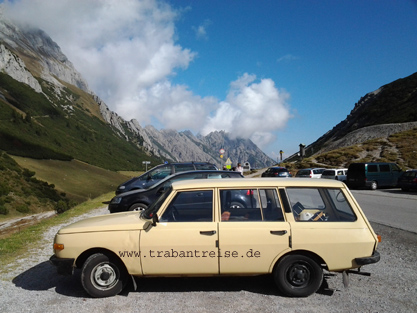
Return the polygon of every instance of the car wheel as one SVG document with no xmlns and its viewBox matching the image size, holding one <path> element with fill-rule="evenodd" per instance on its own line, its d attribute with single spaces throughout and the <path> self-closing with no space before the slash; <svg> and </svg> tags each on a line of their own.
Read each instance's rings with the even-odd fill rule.
<svg viewBox="0 0 417 313">
<path fill-rule="evenodd" d="M 287 255 L 281 259 L 274 269 L 273 274 L 275 282 L 279 289 L 284 295 L 292 297 L 306 297 L 316 292 L 322 284 L 323 278 L 323 270 L 315 261 L 303 255 Z"/>
<path fill-rule="evenodd" d="M 90 256 L 83 265 L 81 275 L 81 280 L 83 287 L 90 296 L 98 298 L 114 296 L 120 293 L 126 285 L 128 276 L 126 270 L 121 262 L 106 255 L 101 253 L 97 253 Z"/>
<path fill-rule="evenodd" d="M 230 205 L 230 209 L 234 209 L 245 208 L 245 207 L 246 206 L 241 203 L 237 201 L 232 201 Z"/>
<path fill-rule="evenodd" d="M 370 190 L 376 190 L 378 187 L 378 185 L 376 181 L 372 181 L 371 184 L 370 188 L 372 189 Z"/>
<path fill-rule="evenodd" d="M 136 203 L 132 205 L 129 209 L 129 211 L 142 211 L 146 209 L 147 209 L 148 206 L 146 204 L 140 203 Z"/>
</svg>

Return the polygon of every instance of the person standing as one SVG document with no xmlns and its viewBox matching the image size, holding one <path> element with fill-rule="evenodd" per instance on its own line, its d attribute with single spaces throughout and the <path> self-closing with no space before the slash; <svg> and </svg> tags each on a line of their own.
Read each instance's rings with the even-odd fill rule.
<svg viewBox="0 0 417 313">
<path fill-rule="evenodd" d="M 235 171 L 241 172 L 242 176 L 243 174 L 243 168 L 240 163 L 238 163 L 236 168 Z"/>
</svg>

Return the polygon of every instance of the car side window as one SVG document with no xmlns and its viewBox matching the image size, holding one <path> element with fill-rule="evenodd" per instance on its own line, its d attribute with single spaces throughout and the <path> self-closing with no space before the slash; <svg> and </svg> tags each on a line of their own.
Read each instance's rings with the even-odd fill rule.
<svg viewBox="0 0 417 313">
<path fill-rule="evenodd" d="M 380 166 L 379 164 L 380 171 L 383 172 L 390 172 L 390 166 L 387 164 L 381 164 Z"/>
<path fill-rule="evenodd" d="M 213 220 L 213 190 L 204 190 L 202 191 L 195 191 L 179 192 L 171 202 L 160 218 L 160 222 L 205 222 Z"/>
<path fill-rule="evenodd" d="M 295 220 L 301 222 L 318 222 L 323 221 L 327 222 L 334 221 L 332 222 L 338 221 L 351 222 L 356 220 L 356 217 L 349 203 L 341 189 L 333 188 L 287 188 L 287 193 Z"/>
<path fill-rule="evenodd" d="M 221 221 L 283 221 L 284 219 L 278 198 L 277 191 L 274 189 L 235 189 L 231 190 L 220 190 L 221 212 Z"/>
<path fill-rule="evenodd" d="M 400 167 L 396 164 L 391 164 L 392 168 L 393 171 L 397 171 L 401 172 L 402 171 Z"/>
<path fill-rule="evenodd" d="M 194 170 L 194 168 L 193 164 L 176 164 L 174 165 L 175 171 L 176 172 L 180 172 Z"/>
</svg>

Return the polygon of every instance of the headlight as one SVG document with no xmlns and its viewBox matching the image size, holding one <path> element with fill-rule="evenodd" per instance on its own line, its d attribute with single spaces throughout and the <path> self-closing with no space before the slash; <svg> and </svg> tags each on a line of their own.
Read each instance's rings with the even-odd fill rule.
<svg viewBox="0 0 417 313">
<path fill-rule="evenodd" d="M 119 204 L 121 202 L 122 198 L 120 197 L 115 197 L 111 200 L 111 204 Z"/>
<path fill-rule="evenodd" d="M 119 190 L 123 190 L 127 187 L 125 186 L 119 186 L 118 188 Z"/>
</svg>

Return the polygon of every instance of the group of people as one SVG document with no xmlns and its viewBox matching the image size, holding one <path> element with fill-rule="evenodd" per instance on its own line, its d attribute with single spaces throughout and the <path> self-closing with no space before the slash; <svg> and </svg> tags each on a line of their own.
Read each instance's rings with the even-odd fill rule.
<svg viewBox="0 0 417 313">
<path fill-rule="evenodd" d="M 235 171 L 240 172 L 243 176 L 243 168 L 241 164 L 242 163 L 238 163 L 236 167 L 232 167 L 231 170 L 231 171 Z M 228 170 L 225 165 L 224 167 L 223 165 L 223 170 Z"/>
</svg>

